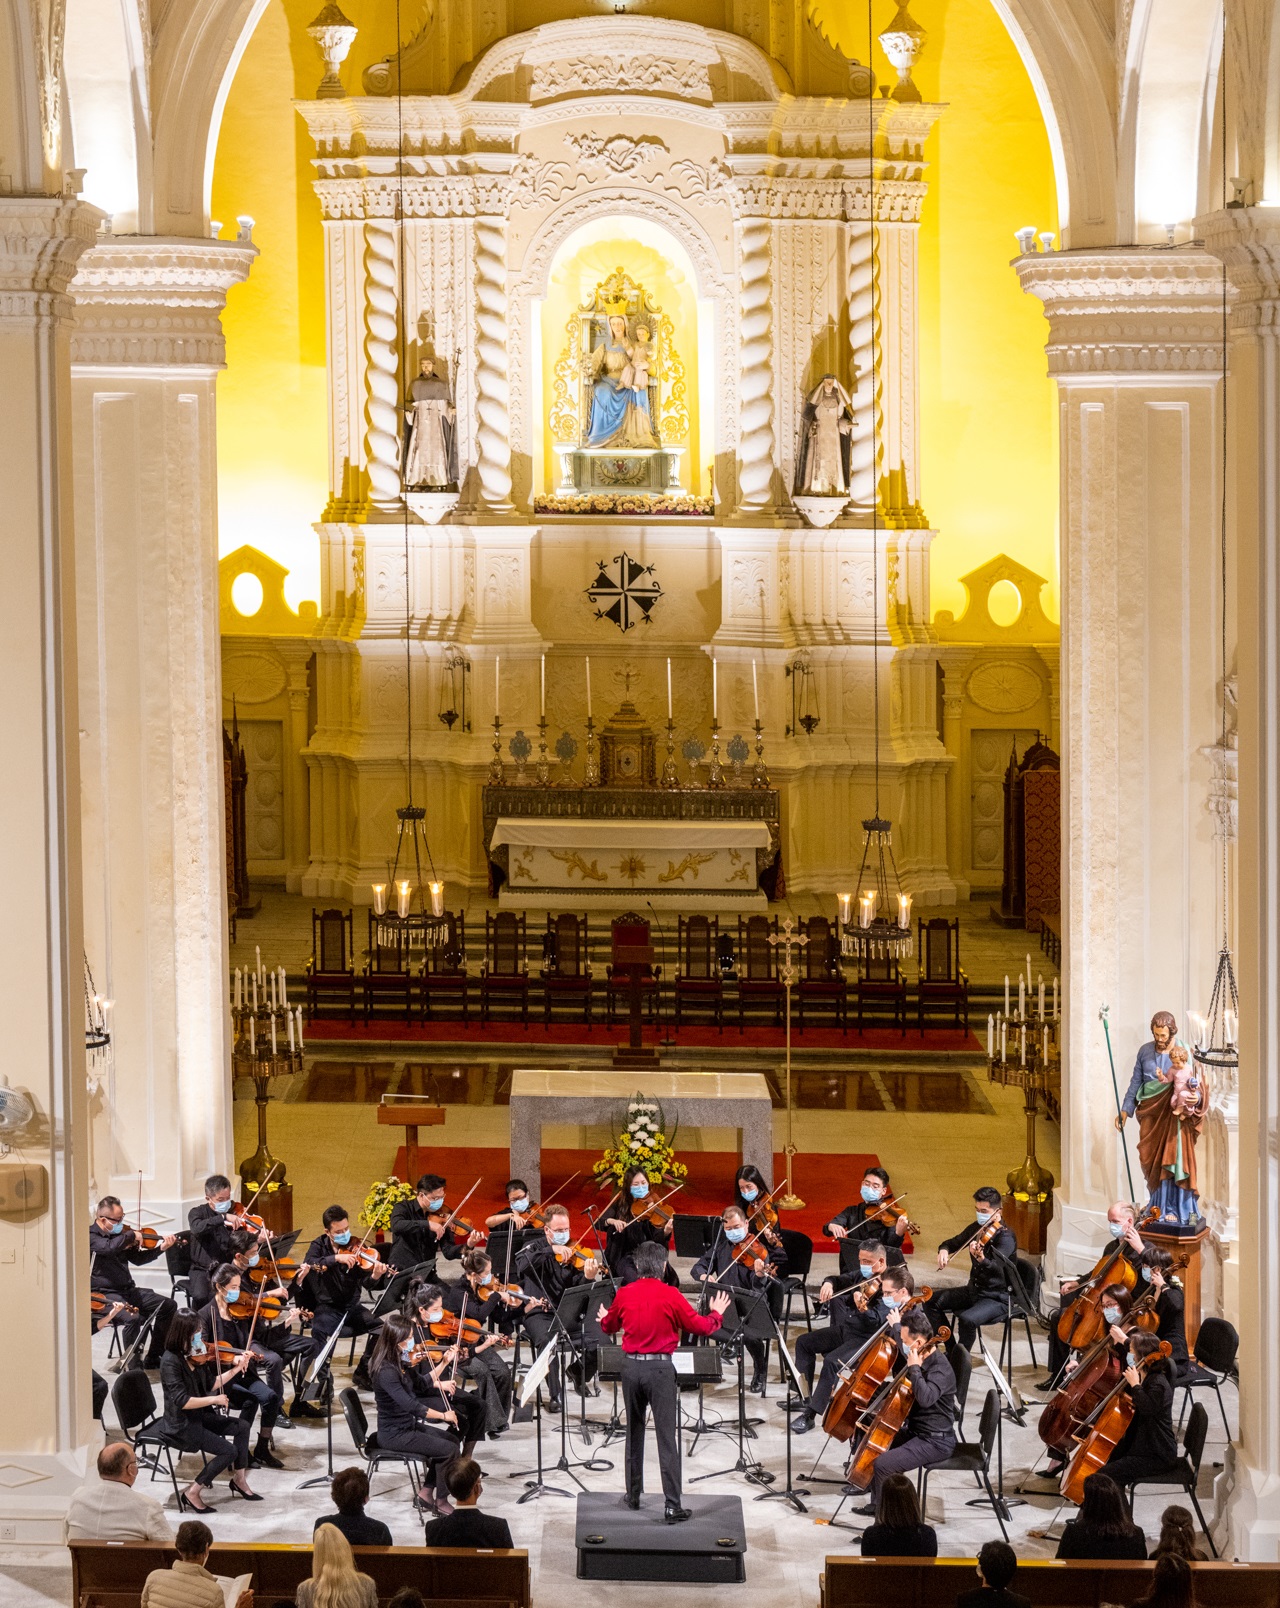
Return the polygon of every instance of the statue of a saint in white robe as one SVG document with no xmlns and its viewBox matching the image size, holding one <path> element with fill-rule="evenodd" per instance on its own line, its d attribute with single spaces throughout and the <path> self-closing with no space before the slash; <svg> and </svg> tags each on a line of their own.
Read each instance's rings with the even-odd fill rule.
<svg viewBox="0 0 1280 1608">
<path fill-rule="evenodd" d="M 849 450 L 853 424 L 853 412 L 848 394 L 834 375 L 827 373 L 806 398 L 797 475 L 797 492 L 815 496 L 837 496 L 847 494 L 849 489 Z"/>
<path fill-rule="evenodd" d="M 435 372 L 434 359 L 427 357 L 421 360 L 419 376 L 411 382 L 406 410 L 409 434 L 404 473 L 404 484 L 408 489 L 443 488 L 456 483 L 453 452 L 455 410 L 447 385 Z"/>
</svg>

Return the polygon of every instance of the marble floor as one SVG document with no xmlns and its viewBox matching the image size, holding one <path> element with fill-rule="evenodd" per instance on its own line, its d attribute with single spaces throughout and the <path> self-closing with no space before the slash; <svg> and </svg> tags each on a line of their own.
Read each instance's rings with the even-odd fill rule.
<svg viewBox="0 0 1280 1608">
<path fill-rule="evenodd" d="M 853 1532 L 829 1524 L 840 1500 L 839 1486 L 803 1480 L 811 1470 L 832 1479 L 840 1474 L 839 1448 L 816 1432 L 792 1441 L 796 1484 L 809 1492 L 800 1513 L 781 1500 L 755 1501 L 764 1488 L 730 1471 L 737 1458 L 736 1439 L 712 1433 L 685 1460 L 685 1483 L 710 1472 L 702 1490 L 738 1494 L 743 1502 L 748 1535 L 747 1584 L 754 1597 L 791 1608 L 813 1608 L 823 1556 L 857 1547 Z M 485 1507 L 508 1518 L 516 1544 L 530 1551 L 535 1604 L 590 1608 L 600 1601 L 600 1587 L 575 1579 L 573 1497 L 549 1494 L 519 1506 L 526 1471 L 535 1460 L 532 1425 L 517 1425 L 497 1442 L 483 1442 L 477 1453 L 487 1473 Z M 217 1538 L 304 1542 L 328 1501 L 325 1487 L 302 1491 L 301 1483 L 325 1469 L 324 1429 L 307 1424 L 277 1436 L 284 1471 L 255 1471 L 251 1481 L 266 1499 L 261 1505 L 230 1504 L 224 1482 L 214 1492 L 218 1515 L 209 1522 Z M 1029 1475 L 1041 1453 L 1032 1406 L 1025 1425 L 1004 1423 L 1005 1491 L 1012 1496 L 1025 1482 L 1024 1505 L 1012 1508 L 1010 1535 L 1022 1558 L 1051 1557 L 1063 1518 L 1053 1486 Z M 965 1505 L 976 1489 L 967 1475 L 941 1474 L 930 1480 L 928 1519 L 938 1527 L 941 1551 L 971 1557 L 984 1540 L 999 1536 L 990 1510 Z M 69 1602 L 70 1576 L 64 1553 L 18 1561 L 0 1552 L 0 1599 L 7 1608 L 39 1608 Z M 765 1403 L 749 1397 L 749 1413 L 764 1419 L 749 1450 L 781 1483 L 785 1465 L 784 1420 L 775 1362 Z M 422 1536 L 403 1481 L 388 1473 L 377 1476 L 369 1511 L 388 1523 L 398 1544 L 413 1545 Z M 609 1471 L 576 1473 L 591 1491 L 621 1490 L 621 1442 L 602 1449 L 598 1430 L 588 1452 L 573 1419 L 569 1422 L 568 1455 L 601 1455 L 614 1463 Z M 1210 1513 L 1215 1463 L 1221 1463 L 1225 1444 L 1221 1422 L 1210 1402 L 1210 1435 L 1201 1477 L 1201 1502 Z M 1032 1386 L 1043 1371 L 1043 1336 L 1036 1337 L 1040 1367 L 1033 1367 L 1024 1337 L 1016 1342 L 1013 1382 L 1036 1403 Z M 666 1587 L 670 1599 L 691 1606 L 721 1602 L 728 1588 L 687 1585 Z M 736 1392 L 727 1383 L 707 1393 L 706 1417 L 735 1422 Z M 1151 1536 L 1169 1496 L 1158 1492 L 1139 1496 L 1137 1519 Z M 972 1436 L 988 1380 L 979 1364 L 970 1389 L 965 1428 Z M 335 1468 L 352 1463 L 355 1454 L 340 1418 L 333 1431 Z M 550 1468 L 560 1455 L 560 1428 L 554 1419 L 544 1419 L 544 1462 Z M 607 1388 L 586 1403 L 590 1418 L 608 1419 L 612 1392 Z M 551 1473 L 549 1482 L 573 1493 L 578 1488 L 567 1474 Z M 933 1273 L 931 1255 L 915 1258 L 917 1279 Z M 656 1452 L 649 1439 L 650 1484 L 656 1487 Z M 172 1494 L 159 1482 L 154 1493 L 173 1507 Z M 847 1505 L 841 1517 L 859 1530 L 866 1521 L 850 1517 Z M 1228 1411 L 1234 1427 L 1237 1401 L 1228 1392 Z M 834 1264 L 819 1257 L 815 1272 Z"/>
</svg>

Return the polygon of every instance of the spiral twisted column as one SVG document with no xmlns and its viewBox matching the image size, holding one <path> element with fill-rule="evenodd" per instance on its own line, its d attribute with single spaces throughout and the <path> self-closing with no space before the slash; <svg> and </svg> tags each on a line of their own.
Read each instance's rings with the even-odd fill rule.
<svg viewBox="0 0 1280 1608">
<path fill-rule="evenodd" d="M 366 222 L 364 255 L 365 289 L 366 428 L 365 451 L 371 502 L 384 505 L 398 503 L 401 496 L 400 436 L 400 387 L 398 371 L 398 312 L 395 220 L 371 219 Z"/>
<path fill-rule="evenodd" d="M 769 511 L 774 507 L 773 484 L 775 461 L 775 440 L 773 399 L 773 336 L 771 270 L 772 227 L 768 217 L 750 217 L 743 220 L 739 231 L 740 285 L 739 471 L 738 506 L 743 511 Z"/>
<path fill-rule="evenodd" d="M 850 499 L 853 510 L 871 511 L 876 497 L 876 451 L 875 408 L 876 404 L 874 230 L 870 223 L 849 224 L 846 231 L 846 292 L 848 308 L 851 380 L 850 391 L 855 423 L 850 449 Z"/>
<path fill-rule="evenodd" d="M 512 509 L 509 385 L 507 347 L 508 301 L 506 287 L 506 221 L 499 218 L 481 218 L 475 228 L 475 282 L 477 341 L 476 353 L 477 467 L 481 504 L 490 511 L 507 512 Z"/>
</svg>

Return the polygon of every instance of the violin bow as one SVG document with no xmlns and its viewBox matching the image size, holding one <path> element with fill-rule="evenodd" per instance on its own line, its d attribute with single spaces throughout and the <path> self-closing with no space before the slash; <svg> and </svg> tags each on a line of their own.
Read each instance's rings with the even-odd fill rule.
<svg viewBox="0 0 1280 1608">
<path fill-rule="evenodd" d="M 458 1319 L 458 1328 L 454 1343 L 454 1354 L 450 1374 L 451 1381 L 456 1381 L 457 1371 L 463 1335 L 469 1291 L 465 1286 L 462 1293 L 461 1310 Z"/>
<path fill-rule="evenodd" d="M 277 1160 L 257 1188 L 252 1198 L 241 1215 L 246 1216 L 251 1213 L 252 1208 L 277 1169 L 282 1165 Z"/>
<path fill-rule="evenodd" d="M 552 1201 L 557 1200 L 560 1194 L 567 1189 L 569 1184 L 575 1180 L 581 1173 L 582 1169 L 578 1169 L 567 1179 L 552 1192 L 547 1198 Z"/>
<path fill-rule="evenodd" d="M 445 1219 L 437 1235 L 437 1239 L 446 1231 L 479 1186 L 482 1181 L 482 1177 L 478 1177 L 461 1201 Z"/>
</svg>

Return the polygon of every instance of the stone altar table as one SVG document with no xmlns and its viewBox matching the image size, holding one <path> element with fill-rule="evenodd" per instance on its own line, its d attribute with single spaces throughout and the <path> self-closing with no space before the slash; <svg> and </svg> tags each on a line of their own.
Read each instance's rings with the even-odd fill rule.
<svg viewBox="0 0 1280 1608">
<path fill-rule="evenodd" d="M 737 1128 L 741 1132 L 741 1162 L 755 1164 L 767 1181 L 772 1179 L 773 1143 L 772 1106 L 765 1077 L 759 1073 L 571 1071 L 565 1070 L 517 1070 L 513 1073 L 510 1098 L 510 1176 L 525 1179 L 535 1201 L 541 1198 L 540 1158 L 542 1125 L 552 1123 L 581 1125 L 609 1121 L 638 1089 L 662 1103 L 664 1115 L 677 1117 L 681 1125 Z"/>
</svg>

